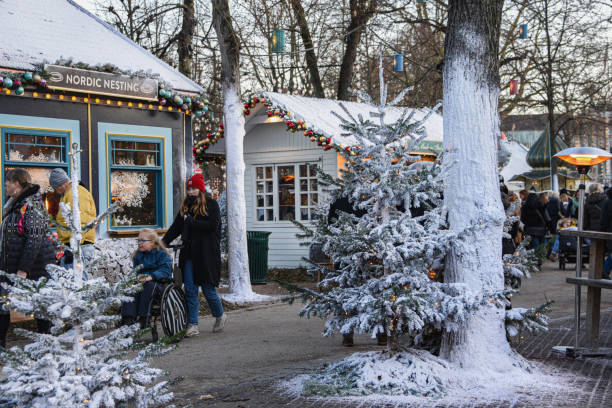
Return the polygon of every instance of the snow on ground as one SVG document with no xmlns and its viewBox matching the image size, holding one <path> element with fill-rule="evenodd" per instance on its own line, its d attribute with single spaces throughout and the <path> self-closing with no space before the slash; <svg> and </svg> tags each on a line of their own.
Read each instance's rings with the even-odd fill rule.
<svg viewBox="0 0 612 408">
<path fill-rule="evenodd" d="M 318 373 L 299 376 L 279 384 L 280 388 L 293 395 L 307 396 L 317 400 L 333 403 L 358 403 L 364 406 L 377 406 L 381 404 L 390 404 L 398 406 L 458 406 L 464 404 L 494 404 L 500 406 L 511 406 L 519 402 L 523 404 L 536 399 L 541 402 L 543 395 L 571 392 L 574 375 L 552 370 L 544 365 L 527 361 L 517 356 L 517 361 L 523 363 L 521 368 L 517 365 L 512 371 L 498 371 L 494 362 L 487 362 L 478 369 L 466 369 L 438 358 L 425 351 L 413 350 L 409 352 L 402 352 L 390 357 L 387 352 L 374 352 L 356 353 L 338 362 L 330 364 Z"/>
<path fill-rule="evenodd" d="M 266 302 L 274 300 L 278 300 L 279 297 L 274 296 L 262 295 L 253 292 L 249 294 L 239 293 L 220 293 L 219 296 L 227 302 L 236 304 L 237 305 L 243 305 L 251 303 L 260 302 Z"/>
</svg>

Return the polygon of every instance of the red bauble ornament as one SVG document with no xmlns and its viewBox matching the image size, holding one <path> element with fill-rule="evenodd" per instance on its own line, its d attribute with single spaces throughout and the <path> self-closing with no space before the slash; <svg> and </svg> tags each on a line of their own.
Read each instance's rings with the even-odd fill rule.
<svg viewBox="0 0 612 408">
<path fill-rule="evenodd" d="M 320 142 L 319 140 L 317 143 L 318 146 L 321 146 L 322 144 L 321 140 Z"/>
<path fill-rule="evenodd" d="M 270 118 L 273 114 L 273 112 L 271 111 L 267 111 L 268 118 L 269 116 Z"/>
<path fill-rule="evenodd" d="M 346 147 L 345 150 L 345 151 L 349 152 L 350 151 L 350 147 Z"/>
<path fill-rule="evenodd" d="M 223 128 L 223 123 L 219 123 L 219 128 Z"/>
<path fill-rule="evenodd" d="M 327 144 L 330 144 L 331 142 L 331 138 L 327 138 L 326 140 Z"/>
</svg>

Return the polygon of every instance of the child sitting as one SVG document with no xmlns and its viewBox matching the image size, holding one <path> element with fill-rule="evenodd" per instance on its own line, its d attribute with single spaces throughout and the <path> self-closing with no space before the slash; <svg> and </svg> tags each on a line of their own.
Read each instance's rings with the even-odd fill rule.
<svg viewBox="0 0 612 408">
<path fill-rule="evenodd" d="M 151 302 L 153 294 L 158 285 L 160 280 L 168 279 L 172 279 L 172 262 L 165 246 L 154 230 L 145 228 L 139 232 L 138 239 L 138 247 L 132 256 L 134 268 L 142 264 L 142 268 L 139 272 L 141 276 L 140 281 L 143 285 L 143 291 L 135 295 L 134 301 L 123 303 L 121 312 L 122 316 L 122 324 L 130 324 L 134 322 L 138 319 L 142 326 L 145 326 L 147 317 L 150 315 Z"/>
<path fill-rule="evenodd" d="M 559 220 L 557 224 L 557 231 L 565 229 L 577 229 L 576 226 L 575 220 L 571 218 L 564 218 Z M 559 237 L 558 233 L 555 237 L 555 239 L 549 259 L 553 261 L 558 261 L 559 245 Z"/>
</svg>

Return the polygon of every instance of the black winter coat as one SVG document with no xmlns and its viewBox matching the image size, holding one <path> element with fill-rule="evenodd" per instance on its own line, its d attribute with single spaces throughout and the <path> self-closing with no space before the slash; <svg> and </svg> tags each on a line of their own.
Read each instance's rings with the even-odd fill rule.
<svg viewBox="0 0 612 408">
<path fill-rule="evenodd" d="M 180 235 L 184 243 L 179 258 L 179 264 L 182 270 L 187 259 L 191 259 L 194 270 L 194 280 L 197 285 L 209 284 L 218 287 L 220 282 L 221 266 L 221 253 L 220 249 L 221 229 L 220 209 L 217 202 L 207 194 L 206 201 L 207 216 L 183 217 L 178 213 L 173 223 L 163 238 L 163 242 L 168 245 Z"/>
<path fill-rule="evenodd" d="M 544 236 L 547 226 L 546 220 L 547 216 L 545 205 L 541 204 L 536 194 L 530 193 L 521 208 L 521 220 L 525 226 L 525 234 L 529 235 Z M 537 235 L 534 231 L 538 231 Z"/>
<path fill-rule="evenodd" d="M 48 276 L 45 268 L 49 264 L 55 262 L 56 248 L 47 236 L 48 226 L 47 221 L 29 205 L 26 210 L 22 222 L 23 230 L 19 231 L 18 224 L 22 216 L 20 211 L 28 198 L 43 208 L 42 198 L 39 185 L 30 185 L 24 189 L 18 197 L 9 199 L 3 208 L 3 218 L 1 230 L 1 253 L 0 268 L 9 273 L 15 273 L 19 270 L 26 272 L 28 278 L 36 280 L 43 276 Z"/>
<path fill-rule="evenodd" d="M 607 199 L 603 202 L 600 215 L 600 231 L 612 233 L 612 188 L 607 190 Z M 608 240 L 607 243 L 607 251 L 612 253 L 612 241 Z"/>
<path fill-rule="evenodd" d="M 606 199 L 606 194 L 599 192 L 593 193 L 588 196 L 585 202 L 584 213 L 584 222 L 583 229 L 585 230 L 600 231 L 600 224 L 601 212 L 603 204 Z"/>
</svg>

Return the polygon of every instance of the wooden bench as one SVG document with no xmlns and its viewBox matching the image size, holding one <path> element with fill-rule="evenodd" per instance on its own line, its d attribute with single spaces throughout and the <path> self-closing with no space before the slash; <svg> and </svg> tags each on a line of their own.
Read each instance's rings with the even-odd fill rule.
<svg viewBox="0 0 612 408">
<path fill-rule="evenodd" d="M 580 266 L 577 264 L 577 277 L 567 277 L 565 282 L 576 285 L 575 319 L 576 341 L 576 350 L 580 346 L 579 342 L 580 316 L 580 286 L 587 286 L 586 333 L 587 345 L 592 350 L 597 350 L 599 347 L 601 292 L 602 289 L 612 289 L 612 281 L 607 279 L 602 279 L 603 265 L 607 240 L 612 240 L 612 233 L 598 232 L 594 231 L 560 230 L 560 235 L 579 237 L 583 239 L 588 237 L 591 241 L 589 263 L 588 277 L 584 277 L 580 276 Z"/>
</svg>

